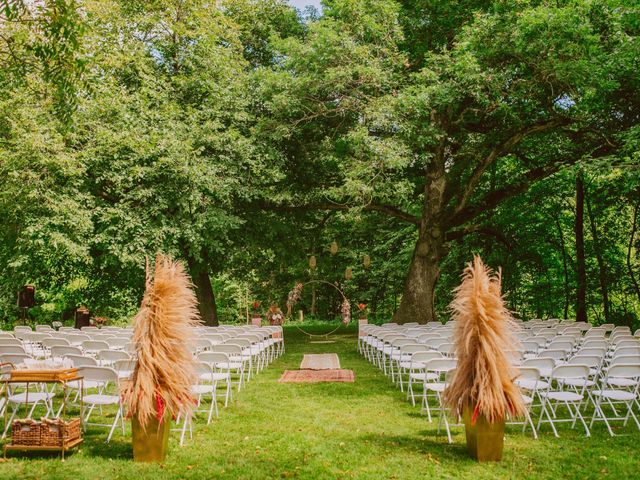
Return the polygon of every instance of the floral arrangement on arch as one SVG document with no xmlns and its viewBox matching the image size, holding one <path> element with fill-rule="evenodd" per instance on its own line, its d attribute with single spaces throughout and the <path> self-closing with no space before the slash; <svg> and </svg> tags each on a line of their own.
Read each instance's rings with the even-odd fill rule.
<svg viewBox="0 0 640 480">
<path fill-rule="evenodd" d="M 270 325 L 276 325 L 281 326 L 284 322 L 284 315 L 280 308 L 276 305 L 272 305 L 269 309 L 266 315 L 266 318 Z"/>
<path fill-rule="evenodd" d="M 341 308 L 342 318 L 342 322 L 344 325 L 348 325 L 350 323 L 351 319 L 351 308 L 350 303 L 346 297 L 345 297 L 342 304 Z"/>
<path fill-rule="evenodd" d="M 289 292 L 287 302 L 287 316 L 291 316 L 293 306 L 300 300 L 302 291 L 304 286 L 304 284 L 300 282 L 297 282 L 293 289 Z"/>
</svg>

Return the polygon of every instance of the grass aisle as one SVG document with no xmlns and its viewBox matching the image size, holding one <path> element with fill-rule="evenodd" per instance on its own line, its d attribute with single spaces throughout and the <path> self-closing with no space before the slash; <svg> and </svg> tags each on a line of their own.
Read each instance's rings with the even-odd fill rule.
<svg viewBox="0 0 640 480">
<path fill-rule="evenodd" d="M 135 464 L 131 460 L 130 431 L 124 438 L 117 432 L 109 445 L 105 444 L 106 432 L 102 429 L 89 429 L 83 446 L 63 463 L 56 457 L 47 455 L 11 456 L 8 462 L 0 464 L 0 479 L 165 479 L 259 479 L 282 478 L 318 479 L 361 478 L 367 479 L 458 478 L 474 479 L 515 478 L 636 478 L 640 475 L 637 445 L 640 435 L 629 426 L 618 437 L 610 438 L 601 424 L 597 426 L 592 438 L 585 438 L 581 430 L 572 431 L 562 426 L 560 439 L 555 439 L 546 428 L 538 441 L 520 433 L 519 427 L 511 427 L 505 443 L 505 457 L 502 463 L 480 465 L 468 459 L 465 450 L 463 429 L 455 429 L 455 444 L 447 445 L 445 436 L 436 437 L 436 424 L 431 424 L 404 400 L 404 396 L 380 373 L 357 354 L 354 330 L 338 335 L 334 344 L 309 344 L 307 338 L 291 327 L 285 330 L 287 353 L 252 381 L 211 426 L 196 425 L 193 438 L 181 449 L 177 444 L 177 432 L 172 434 L 171 449 L 167 462 L 162 465 Z M 339 355 L 342 368 L 354 369 L 356 383 L 312 384 L 277 384 L 284 369 L 297 369 L 304 353 L 334 353 Z"/>
</svg>

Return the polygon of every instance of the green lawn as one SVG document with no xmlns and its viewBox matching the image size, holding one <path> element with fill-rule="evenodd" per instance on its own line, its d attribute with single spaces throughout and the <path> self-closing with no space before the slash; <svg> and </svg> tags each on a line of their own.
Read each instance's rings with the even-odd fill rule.
<svg viewBox="0 0 640 480">
<path fill-rule="evenodd" d="M 636 478 L 640 477 L 639 433 L 630 426 L 611 439 L 602 424 L 597 426 L 591 438 L 586 438 L 580 429 L 570 430 L 568 425 L 560 427 L 560 439 L 555 439 L 546 426 L 537 442 L 517 427 L 508 428 L 504 461 L 494 464 L 476 464 L 466 456 L 463 429 L 455 428 L 454 445 L 447 444 L 445 436 L 436 436 L 436 424 L 431 424 L 404 400 L 404 395 L 356 352 L 354 329 L 337 336 L 335 344 L 309 344 L 307 338 L 292 328 L 285 328 L 287 353 L 252 381 L 220 416 L 208 426 L 197 423 L 193 438 L 182 449 L 177 445 L 178 432 L 172 435 L 171 452 L 163 465 L 136 464 L 131 459 L 130 432 L 124 437 L 117 433 L 110 444 L 105 444 L 105 429 L 91 429 L 87 432 L 84 445 L 62 463 L 57 456 L 10 454 L 8 462 L 0 464 L 0 479 L 155 479 L 159 478 L 230 479 L 292 478 L 311 479 L 364 478 L 378 479 L 445 478 L 532 478 Z M 352 384 L 278 384 L 277 380 L 285 368 L 296 369 L 304 353 L 337 352 L 343 367 L 355 370 L 356 382 Z M 313 327 L 317 332 L 328 327 Z"/>
</svg>

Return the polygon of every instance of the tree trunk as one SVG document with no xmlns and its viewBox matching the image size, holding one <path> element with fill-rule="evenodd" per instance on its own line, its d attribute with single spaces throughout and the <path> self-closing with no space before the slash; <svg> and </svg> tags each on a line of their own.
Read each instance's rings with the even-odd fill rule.
<svg viewBox="0 0 640 480">
<path fill-rule="evenodd" d="M 446 255 L 445 240 L 446 227 L 443 218 L 445 214 L 445 192 L 446 188 L 445 165 L 445 150 L 443 140 L 436 152 L 432 161 L 425 169 L 425 176 L 424 197 L 418 233 L 418 237 L 407 277 L 406 277 L 400 305 L 393 318 L 393 322 L 400 323 L 417 322 L 421 324 L 437 320 L 435 312 L 435 290 L 440 273 L 439 262 Z"/>
<path fill-rule="evenodd" d="M 405 280 L 403 292 L 399 308 L 394 314 L 393 321 L 399 323 L 417 322 L 421 324 L 437 320 L 435 312 L 435 290 L 440 273 L 439 262 L 443 255 L 443 245 L 442 238 L 433 238 L 426 235 L 418 239 L 410 266 L 408 274 Z"/>
<path fill-rule="evenodd" d="M 608 291 L 606 266 L 604 262 L 601 245 L 594 216 L 591 207 L 591 203 L 587 195 L 586 200 L 587 211 L 593 240 L 594 249 L 599 270 L 599 280 L 603 304 L 605 322 L 609 324 L 610 318 L 610 305 Z"/>
<path fill-rule="evenodd" d="M 560 241 L 563 263 L 564 279 L 565 301 L 563 314 L 563 318 L 566 319 L 568 318 L 568 310 L 570 299 L 569 279 L 566 247 L 562 227 L 559 216 L 557 214 L 554 218 L 558 230 Z"/>
<path fill-rule="evenodd" d="M 209 275 L 209 262 L 207 253 L 202 253 L 202 260 L 198 260 L 191 254 L 187 255 L 187 259 L 192 279 L 196 288 L 196 293 L 198 301 L 198 306 L 202 321 L 208 326 L 216 326 L 219 324 L 218 319 L 216 302 L 214 293 Z"/>
<path fill-rule="evenodd" d="M 582 171 L 579 171 L 576 177 L 576 200 L 575 223 L 574 229 L 575 233 L 577 274 L 576 311 L 576 322 L 587 322 L 586 299 L 586 273 L 584 243 L 584 181 Z"/>
<path fill-rule="evenodd" d="M 627 257 L 626 259 L 628 271 L 637 296 L 640 301 L 640 288 L 634 272 L 631 260 L 632 249 L 633 249 L 635 235 L 637 230 L 637 226 L 638 210 L 640 206 L 640 197 L 639 197 L 634 207 L 633 216 L 633 220 L 627 252 Z"/>
</svg>

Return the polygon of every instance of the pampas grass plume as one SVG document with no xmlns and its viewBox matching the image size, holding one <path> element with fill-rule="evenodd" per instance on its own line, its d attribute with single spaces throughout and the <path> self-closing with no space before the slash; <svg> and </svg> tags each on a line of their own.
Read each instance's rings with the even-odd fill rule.
<svg viewBox="0 0 640 480">
<path fill-rule="evenodd" d="M 516 350 L 517 342 L 513 334 L 515 325 L 511 314 L 506 307 L 501 291 L 501 274 L 492 272 L 482 261 L 479 256 L 475 256 L 473 262 L 469 264 L 463 272 L 461 285 L 456 289 L 455 297 L 450 306 L 453 313 L 452 318 L 455 322 L 454 333 L 455 350 L 458 360 L 455 374 L 444 394 L 444 402 L 450 408 L 460 415 L 465 406 L 469 406 L 477 414 L 483 415 L 491 422 L 502 420 L 508 415 L 521 417 L 525 412 L 525 406 L 520 392 L 514 381 L 519 371 L 510 363 L 508 353 Z"/>
<path fill-rule="evenodd" d="M 197 299 L 190 279 L 181 262 L 175 261 L 169 257 L 160 254 L 156 257 L 154 277 L 149 276 L 149 267 L 147 262 L 146 289 L 140 309 L 134 320 L 134 330 L 133 339 L 138 361 L 130 379 L 124 383 L 122 393 L 129 415 L 137 417 L 144 428 L 151 418 L 158 416 L 158 399 L 162 401 L 164 410 L 174 415 L 191 415 L 194 405 L 191 393 L 191 387 L 195 380 L 195 374 L 193 357 L 189 346 L 192 342 L 193 328 L 201 324 L 197 306 Z"/>
</svg>

